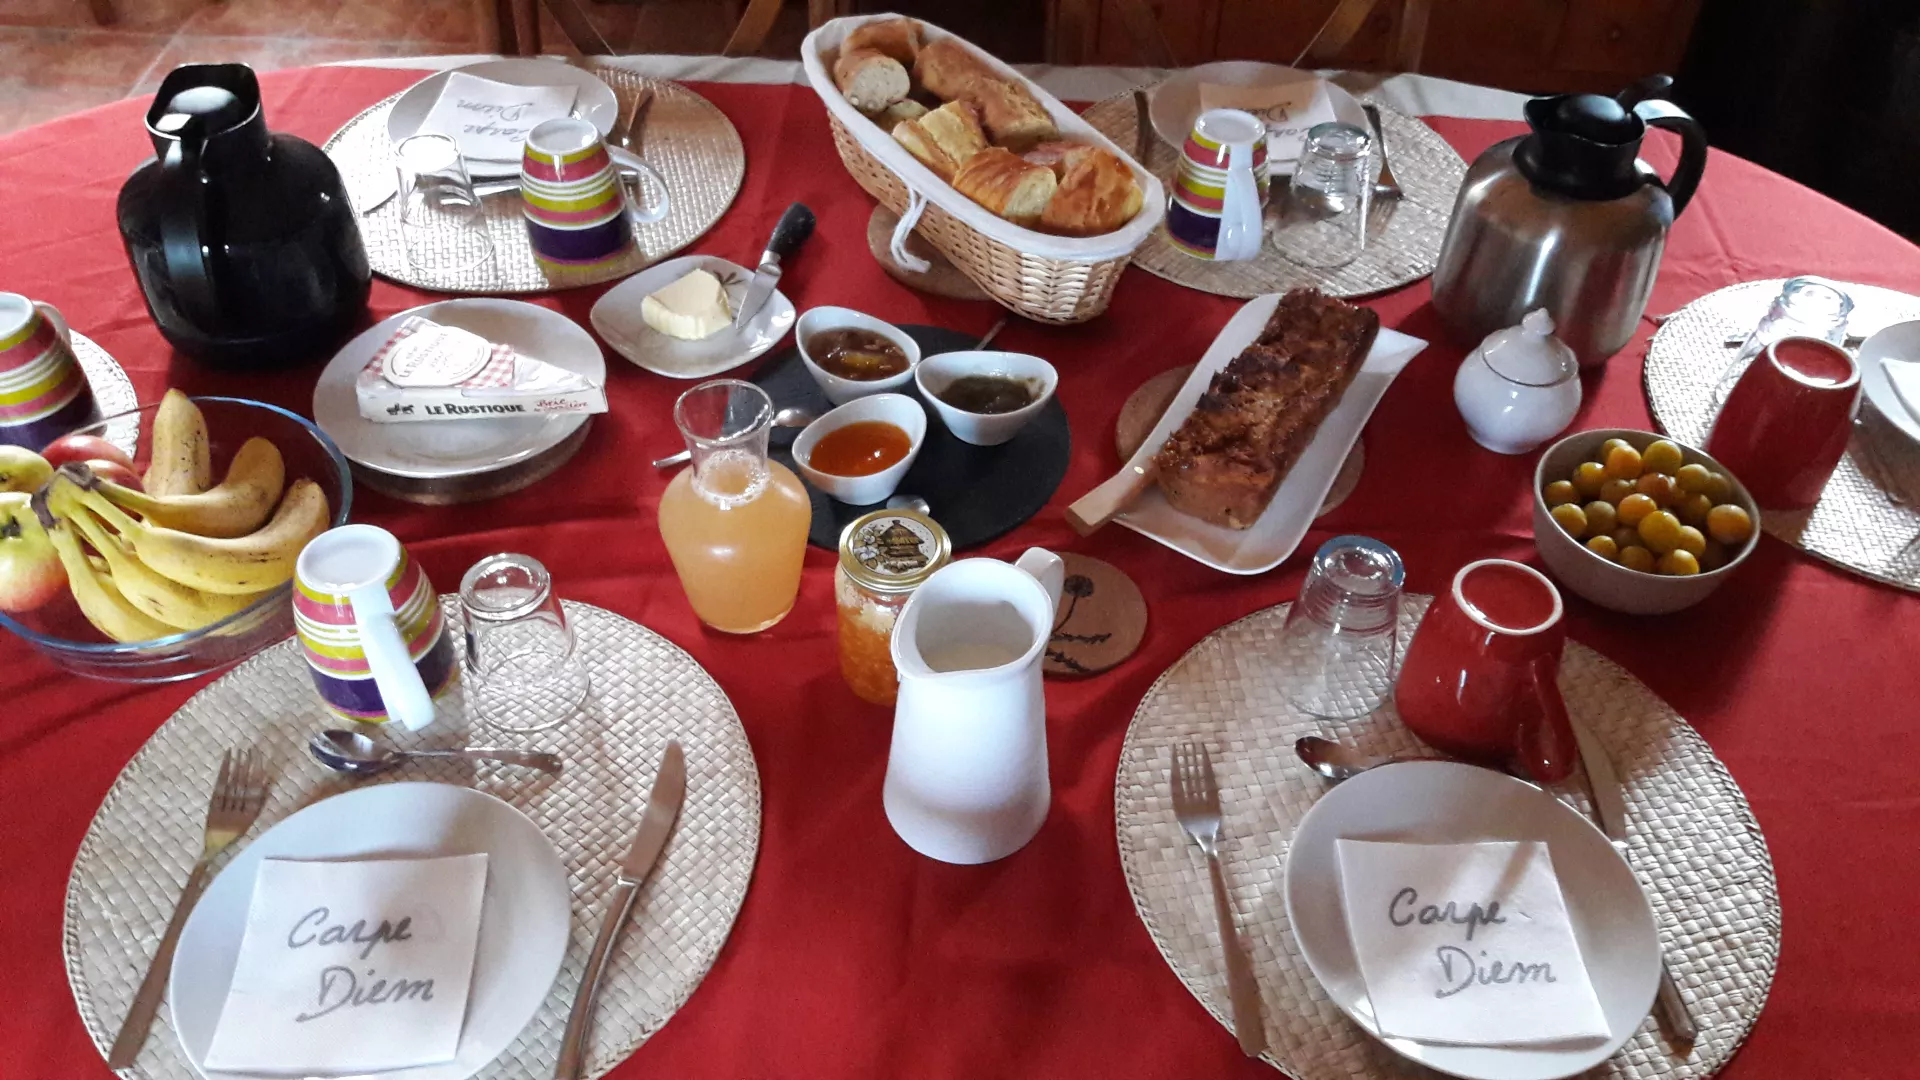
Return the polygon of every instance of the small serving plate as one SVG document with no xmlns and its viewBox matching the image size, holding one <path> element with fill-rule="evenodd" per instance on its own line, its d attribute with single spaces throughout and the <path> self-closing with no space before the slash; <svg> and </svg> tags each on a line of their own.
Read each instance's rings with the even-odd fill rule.
<svg viewBox="0 0 1920 1080">
<path fill-rule="evenodd" d="M 610 134 L 619 111 L 618 98 L 609 86 L 591 73 L 555 58 L 507 58 L 476 63 L 432 74 L 403 93 L 390 110 L 387 124 L 389 137 L 395 145 L 419 132 L 420 126 L 438 100 L 453 70 L 497 83 L 525 86 L 573 86 L 578 89 L 572 114 L 592 122 L 603 138 Z M 520 160 L 498 160 L 466 157 L 469 175 L 476 179 L 496 179 L 519 175 Z"/>
<path fill-rule="evenodd" d="M 912 466 L 926 440 L 928 421 L 923 407 L 914 398 L 900 394 L 878 394 L 859 398 L 837 407 L 814 421 L 796 439 L 792 448 L 793 460 L 811 486 L 839 502 L 855 506 L 871 506 L 893 495 Z M 904 458 L 879 472 L 862 476 L 846 476 L 816 469 L 811 462 L 813 450 L 825 436 L 846 426 L 865 421 L 876 421 L 892 425 L 906 432 L 910 446 Z"/>
<path fill-rule="evenodd" d="M 641 314 L 643 299 L 695 270 L 707 270 L 723 281 L 731 310 L 736 310 L 745 297 L 753 273 L 728 260 L 708 255 L 690 255 L 658 263 L 610 288 L 594 305 L 588 318 L 596 332 L 620 355 L 646 371 L 677 379 L 705 379 L 747 363 L 772 349 L 795 324 L 796 314 L 792 301 L 776 289 L 747 326 L 729 326 L 704 339 L 689 342 L 663 334 L 646 324 Z"/>
<path fill-rule="evenodd" d="M 1920 419 L 1911 412 L 1897 394 L 1885 368 L 1887 363 L 1920 363 L 1920 320 L 1891 325 L 1868 338 L 1860 347 L 1857 357 L 1864 397 L 1887 419 L 1888 423 L 1914 444 L 1920 447 Z"/>
</svg>

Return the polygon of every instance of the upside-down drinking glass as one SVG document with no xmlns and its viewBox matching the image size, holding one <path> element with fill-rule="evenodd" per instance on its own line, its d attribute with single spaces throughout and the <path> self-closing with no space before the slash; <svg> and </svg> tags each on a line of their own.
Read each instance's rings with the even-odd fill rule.
<svg viewBox="0 0 1920 1080">
<path fill-rule="evenodd" d="M 493 244 L 484 227 L 482 206 L 455 140 L 441 134 L 420 134 L 403 139 L 395 148 L 400 200 L 400 228 L 407 259 L 418 271 L 458 272 L 473 269 L 494 258 Z"/>
<path fill-rule="evenodd" d="M 521 734 L 545 730 L 563 722 L 579 708 L 590 690 L 588 673 L 545 566 L 533 556 L 497 553 L 470 567 L 461 583 L 460 598 L 465 619 L 466 661 L 465 695 L 469 707 L 485 727 Z"/>
<path fill-rule="evenodd" d="M 1323 719 L 1348 719 L 1366 715 L 1379 706 L 1391 688 L 1397 653 L 1397 634 L 1404 569 L 1395 550 L 1369 537 L 1345 535 L 1329 539 L 1316 553 L 1298 599 L 1292 604 L 1281 632 L 1276 661 L 1284 671 L 1284 695 L 1300 711 Z"/>
<path fill-rule="evenodd" d="M 1372 149 L 1369 134 L 1354 125 L 1333 122 L 1318 124 L 1309 130 L 1273 231 L 1276 248 L 1290 260 L 1315 268 L 1337 268 L 1351 263 L 1364 250 L 1373 179 L 1370 164 Z"/>
<path fill-rule="evenodd" d="M 1787 280 L 1764 316 L 1716 381 L 1712 402 L 1712 412 L 1717 413 L 1736 382 L 1768 345 L 1785 337 L 1796 336 L 1819 338 L 1837 346 L 1845 347 L 1849 317 L 1854 305 L 1849 295 L 1827 279 L 1810 276 L 1801 276 Z"/>
</svg>

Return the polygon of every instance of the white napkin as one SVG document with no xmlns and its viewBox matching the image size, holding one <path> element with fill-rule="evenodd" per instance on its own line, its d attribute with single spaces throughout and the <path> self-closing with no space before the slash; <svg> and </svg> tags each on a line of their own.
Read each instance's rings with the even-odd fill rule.
<svg viewBox="0 0 1920 1080">
<path fill-rule="evenodd" d="M 509 161 L 519 159 L 527 134 L 542 121 L 567 116 L 574 105 L 578 90 L 575 86 L 525 86 L 501 83 L 457 71 L 450 73 L 437 100 L 419 126 L 420 133 L 449 135 L 458 143 L 461 154 L 466 158 L 494 161 Z"/>
<path fill-rule="evenodd" d="M 1607 1025 L 1580 954 L 1544 841 L 1437 845 L 1341 840 L 1337 842 L 1347 926 L 1382 1035 L 1433 1043 L 1488 1046 L 1588 1042 L 1608 1036 Z"/>
<path fill-rule="evenodd" d="M 1899 401 L 1916 421 L 1920 423 L 1920 361 L 1902 360 L 1888 358 L 1882 360 L 1883 370 Z"/>
<path fill-rule="evenodd" d="M 319 862 L 267 859 L 260 866 L 230 991 L 202 1067 L 210 1071 L 247 1071 L 303 1075 L 360 1073 L 446 1062 L 455 1057 L 468 999 L 487 868 L 486 854 L 436 858 Z"/>
<path fill-rule="evenodd" d="M 1235 108 L 1249 112 L 1262 119 L 1268 130 L 1268 155 L 1272 171 L 1283 174 L 1291 173 L 1303 147 L 1307 131 L 1317 124 L 1338 120 L 1324 79 L 1308 78 L 1276 85 L 1246 86 L 1202 83 L 1198 89 L 1202 109 Z"/>
</svg>

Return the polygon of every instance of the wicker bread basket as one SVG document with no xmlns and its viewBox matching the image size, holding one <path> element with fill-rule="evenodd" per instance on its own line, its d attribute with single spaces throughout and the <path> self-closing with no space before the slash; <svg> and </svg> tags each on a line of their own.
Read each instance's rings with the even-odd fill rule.
<svg viewBox="0 0 1920 1080">
<path fill-rule="evenodd" d="M 1065 324 L 1087 321 L 1105 311 L 1119 278 L 1139 246 L 1162 221 L 1166 200 L 1160 182 L 1124 151 L 1041 88 L 996 59 L 975 49 L 997 72 L 1026 86 L 1050 113 L 1063 136 L 1099 146 L 1119 156 L 1132 169 L 1143 193 L 1143 207 L 1133 220 L 1115 232 L 1092 238 L 1061 237 L 1024 228 L 997 216 L 954 190 L 843 98 L 829 72 L 844 36 L 861 24 L 900 16 L 874 15 L 835 19 L 814 30 L 803 43 L 802 57 L 810 83 L 827 107 L 836 146 L 846 168 L 861 187 L 894 212 L 995 300 L 1016 313 L 1038 321 Z M 922 21 L 926 41 L 941 40 L 955 36 Z"/>
</svg>

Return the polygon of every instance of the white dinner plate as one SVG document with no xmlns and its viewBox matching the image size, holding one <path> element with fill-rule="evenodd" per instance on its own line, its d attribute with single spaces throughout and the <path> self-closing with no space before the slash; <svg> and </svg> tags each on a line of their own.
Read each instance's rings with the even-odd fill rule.
<svg viewBox="0 0 1920 1080">
<path fill-rule="evenodd" d="M 642 300 L 696 269 L 704 269 L 718 276 L 725 286 L 731 308 L 737 310 L 747 291 L 753 273 L 725 259 L 706 255 L 690 255 L 656 264 L 610 288 L 591 309 L 590 320 L 596 332 L 621 355 L 643 369 L 676 379 L 696 379 L 714 376 L 763 355 L 783 338 L 796 321 L 795 307 L 777 288 L 752 320 L 745 327 L 728 327 L 703 340 L 685 341 L 658 332 L 644 322 L 641 312 Z"/>
<path fill-rule="evenodd" d="M 329 798 L 298 811 L 246 845 L 209 886 L 184 925 L 171 973 L 167 1002 L 186 1057 L 200 1075 L 235 1080 L 255 1074 L 201 1070 L 231 984 L 260 862 L 266 858 L 330 860 L 388 857 L 416 858 L 487 853 L 488 864 L 471 990 L 455 1061 L 380 1074 L 415 1080 L 467 1080 L 510 1046 L 544 1003 L 564 958 L 570 934 L 570 893 L 566 870 L 553 846 L 530 819 L 494 796 L 445 784 L 409 782 L 362 788 Z"/>
<path fill-rule="evenodd" d="M 521 300 L 469 298 L 438 302 L 396 314 L 354 337 L 335 355 L 315 383 L 312 418 L 350 460 L 381 472 L 421 480 L 475 475 L 508 467 L 558 445 L 589 420 L 589 415 L 577 414 L 375 424 L 360 415 L 353 385 L 358 374 L 407 317 L 416 315 L 471 331 L 491 341 L 507 343 L 523 354 L 604 383 L 606 372 L 604 356 L 590 333 L 559 312 Z"/>
<path fill-rule="evenodd" d="M 1571 1047 L 1486 1047 L 1435 1045 L 1395 1037 L 1380 1041 L 1404 1057 L 1445 1073 L 1474 1080 L 1555 1080 L 1581 1073 L 1612 1056 L 1640 1028 L 1654 1001 L 1661 960 L 1653 913 L 1633 873 L 1602 833 L 1583 817 L 1536 786 L 1491 770 L 1453 762 L 1415 762 L 1375 767 L 1332 788 L 1302 817 L 1286 855 L 1285 898 L 1289 923 L 1311 971 L 1334 1002 L 1368 1034 L 1380 1038 L 1346 924 L 1335 841 L 1349 839 L 1437 844 L 1489 841 L 1545 841 L 1579 948 L 1611 1033 L 1605 1042 Z"/>
<path fill-rule="evenodd" d="M 1314 72 L 1259 61 L 1228 60 L 1208 63 L 1175 72 L 1151 91 L 1149 114 L 1154 129 L 1161 139 L 1177 149 L 1183 145 L 1201 111 L 1200 88 L 1202 83 L 1236 86 L 1276 86 L 1318 77 Z M 1359 102 L 1346 90 L 1328 80 L 1327 91 L 1336 119 L 1370 132 L 1370 126 Z M 1294 159 L 1272 160 L 1271 171 L 1276 174 L 1290 174 L 1294 166 Z"/>
<path fill-rule="evenodd" d="M 1916 418 L 1897 395 L 1883 367 L 1884 362 L 1909 362 L 1920 366 L 1920 320 L 1891 325 L 1874 334 L 1861 344 L 1857 355 L 1864 395 L 1881 414 L 1913 443 L 1920 444 L 1920 418 Z"/>
<path fill-rule="evenodd" d="M 1215 525 L 1173 509 L 1156 484 L 1148 486 L 1115 521 L 1216 569 L 1237 574 L 1258 574 L 1277 566 L 1295 551 L 1338 477 L 1340 469 L 1381 397 L 1403 368 L 1428 343 L 1383 327 L 1359 372 L 1283 480 L 1271 503 L 1252 527 L 1241 531 Z M 1257 339 L 1280 300 L 1279 293 L 1250 299 L 1219 333 L 1128 465 L 1130 469 L 1144 469 L 1192 410 L 1214 375 Z"/>
<path fill-rule="evenodd" d="M 578 90 L 573 113 L 592 122 L 603 137 L 610 133 L 618 115 L 618 98 L 609 86 L 589 72 L 557 60 L 530 58 L 485 61 L 451 70 L 505 84 L 533 86 L 575 86 Z M 395 145 L 416 133 L 438 99 L 451 71 L 434 73 L 404 92 L 391 108 L 388 118 L 389 137 Z M 518 175 L 519 159 L 502 161 L 467 157 L 468 173 L 475 178 L 499 178 Z"/>
</svg>

